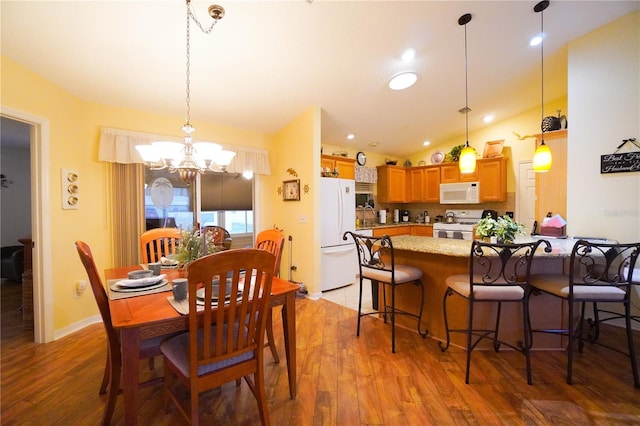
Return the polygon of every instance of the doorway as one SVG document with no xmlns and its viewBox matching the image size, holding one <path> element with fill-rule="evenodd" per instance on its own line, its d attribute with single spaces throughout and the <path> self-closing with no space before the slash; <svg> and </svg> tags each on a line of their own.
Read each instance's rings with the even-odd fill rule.
<svg viewBox="0 0 640 426">
<path fill-rule="evenodd" d="M 36 343 L 44 343 L 54 340 L 53 325 L 52 294 L 51 272 L 52 268 L 51 254 L 52 250 L 51 234 L 49 225 L 50 207 L 48 186 L 49 170 L 49 121 L 44 118 L 9 108 L 1 107 L 0 116 L 3 120 L 8 119 L 28 126 L 29 132 L 29 151 L 30 183 L 29 187 L 30 197 L 30 214 L 25 216 L 29 218 L 32 241 L 33 305 L 33 338 Z"/>
<path fill-rule="evenodd" d="M 533 233 L 533 225 L 535 220 L 536 182 L 536 177 L 533 168 L 532 161 L 522 161 L 518 163 L 518 181 L 516 195 L 516 220 L 521 223 L 525 224 Z"/>
</svg>

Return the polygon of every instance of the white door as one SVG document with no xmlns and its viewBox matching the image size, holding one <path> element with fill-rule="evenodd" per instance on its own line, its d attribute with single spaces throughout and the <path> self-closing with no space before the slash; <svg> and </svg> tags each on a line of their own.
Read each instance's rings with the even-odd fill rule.
<svg viewBox="0 0 640 426">
<path fill-rule="evenodd" d="M 518 182 L 516 196 L 516 220 L 522 223 L 528 228 L 530 232 L 533 231 L 532 227 L 535 220 L 535 205 L 536 195 L 535 186 L 536 182 L 535 175 L 531 161 L 523 161 L 518 163 Z"/>
</svg>

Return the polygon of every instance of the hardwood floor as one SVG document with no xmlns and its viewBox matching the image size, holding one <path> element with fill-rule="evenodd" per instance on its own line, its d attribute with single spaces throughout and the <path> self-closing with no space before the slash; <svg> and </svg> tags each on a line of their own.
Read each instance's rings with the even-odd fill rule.
<svg viewBox="0 0 640 426">
<path fill-rule="evenodd" d="M 355 337 L 356 312 L 326 300 L 297 299 L 298 396 L 294 401 L 289 399 L 285 361 L 275 365 L 269 352 L 265 350 L 267 394 L 272 425 L 332 425 L 521 424 L 640 424 L 640 390 L 634 389 L 628 358 L 603 348 L 588 346 L 576 357 L 573 386 L 565 383 L 566 355 L 563 351 L 533 353 L 532 360 L 534 386 L 526 385 L 523 357 L 518 353 L 485 351 L 472 353 L 471 385 L 464 385 L 465 352 L 457 347 L 441 354 L 435 339 L 421 339 L 414 331 L 399 329 L 397 335 L 397 354 L 390 354 L 390 327 L 376 318 L 364 317 L 361 337 Z M 1 418 L 2 425 L 62 424 L 67 425 L 95 425 L 100 423 L 106 398 L 97 393 L 104 367 L 106 340 L 102 325 L 96 324 L 55 342 L 35 345 L 29 332 L 23 332 L 14 319 L 20 302 L 9 297 L 15 287 L 2 285 Z M 202 424 L 259 424 L 256 402 L 245 382 L 239 388 L 232 382 L 202 395 Z M 164 413 L 162 385 L 141 389 L 140 425 L 174 425 L 184 423 L 176 410 Z M 112 424 L 123 424 L 123 403 L 120 395 Z M 624 345 L 623 333 L 614 328 L 616 344 Z M 279 352 L 285 358 L 281 333 L 276 333 Z M 279 314 L 274 316 L 276 331 L 281 327 Z M 156 374 L 162 371 L 161 360 L 157 360 Z M 154 374 L 143 370 L 142 375 Z"/>
</svg>

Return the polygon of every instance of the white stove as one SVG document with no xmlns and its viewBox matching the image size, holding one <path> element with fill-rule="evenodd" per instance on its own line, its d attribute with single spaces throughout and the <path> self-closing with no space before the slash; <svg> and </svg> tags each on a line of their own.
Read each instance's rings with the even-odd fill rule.
<svg viewBox="0 0 640 426">
<path fill-rule="evenodd" d="M 471 240 L 474 238 L 473 231 L 474 226 L 482 217 L 483 210 L 446 210 L 445 219 L 452 214 L 454 215 L 454 223 L 436 222 L 433 226 L 433 236 L 436 238 L 449 238 L 456 239 Z"/>
</svg>

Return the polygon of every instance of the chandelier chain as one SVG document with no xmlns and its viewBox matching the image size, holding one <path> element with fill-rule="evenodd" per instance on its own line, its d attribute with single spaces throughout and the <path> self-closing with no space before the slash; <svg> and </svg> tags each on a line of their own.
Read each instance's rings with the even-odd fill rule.
<svg viewBox="0 0 640 426">
<path fill-rule="evenodd" d="M 190 2 L 187 2 L 186 29 L 186 122 L 185 126 L 190 126 L 190 17 L 191 13 L 190 8 Z"/>
</svg>

